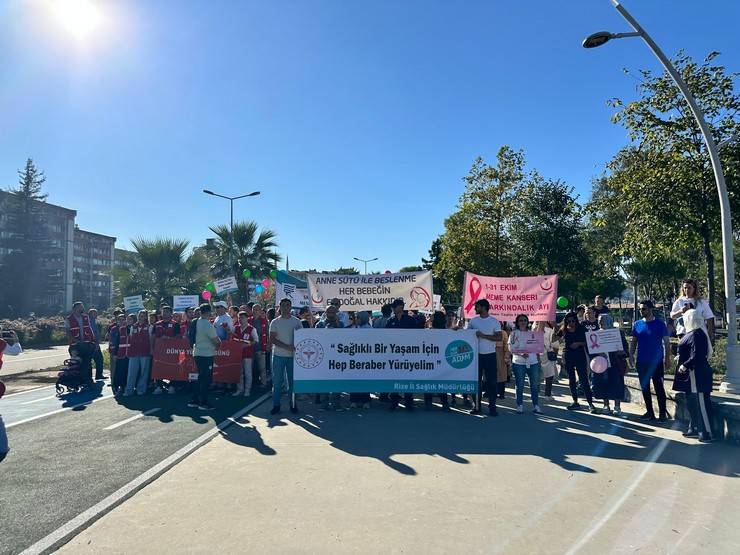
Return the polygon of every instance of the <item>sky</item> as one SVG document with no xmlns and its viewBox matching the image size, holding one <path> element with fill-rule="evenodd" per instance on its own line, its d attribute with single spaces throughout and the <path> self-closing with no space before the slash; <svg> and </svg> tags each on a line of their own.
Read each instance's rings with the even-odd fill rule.
<svg viewBox="0 0 740 555">
<path fill-rule="evenodd" d="M 276 232 L 280 255 L 289 257 L 291 269 L 363 267 L 352 258 L 378 258 L 367 270 L 382 271 L 420 263 L 463 191 L 463 179 L 477 155 L 492 162 L 502 144 L 524 150 L 529 168 L 572 185 L 583 203 L 589 198 L 592 178 L 602 173 L 606 162 L 628 141 L 625 131 L 610 122 L 609 98 L 636 99 L 636 78 L 624 74 L 621 68 L 658 70 L 660 65 L 640 39 L 616 40 L 595 50 L 582 49 L 581 40 L 593 31 L 631 31 L 608 0 L 531 1 L 347 0 L 81 0 L 93 4 L 96 24 L 83 34 L 84 18 L 70 18 L 54 0 L 1 0 L 0 11 L 0 188 L 16 186 L 17 172 L 30 156 L 45 173 L 49 202 L 75 209 L 80 228 L 117 237 L 118 248 L 129 248 L 132 237 L 187 238 L 194 247 L 212 235 L 207 227 L 229 221 L 229 201 L 204 195 L 204 187 L 232 197 L 259 189 L 261 196 L 235 201 L 235 220 L 251 220 Z M 728 0 L 628 1 L 625 5 L 669 56 L 682 49 L 699 60 L 715 49 L 729 71 L 740 71 L 740 42 L 737 37 L 740 3 Z"/>
</svg>

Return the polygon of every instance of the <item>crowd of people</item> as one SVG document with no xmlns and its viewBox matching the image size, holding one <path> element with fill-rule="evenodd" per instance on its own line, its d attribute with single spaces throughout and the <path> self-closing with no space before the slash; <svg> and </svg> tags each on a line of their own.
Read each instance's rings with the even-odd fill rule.
<svg viewBox="0 0 740 555">
<path fill-rule="evenodd" d="M 164 303 L 157 311 L 126 315 L 121 309 L 114 312 L 115 320 L 105 332 L 97 329 L 95 310 L 85 311 L 82 303 L 76 303 L 66 322 L 71 351 L 81 358 L 90 383 L 95 362 L 96 379 L 104 378 L 99 340 L 107 338 L 111 364 L 111 385 L 116 395 L 173 394 L 185 390 L 192 396 L 188 406 L 210 411 L 208 396 L 212 384 L 214 356 L 220 342 L 229 339 L 243 342 L 242 373 L 232 395 L 250 396 L 255 379 L 264 388 L 272 387 L 272 415 L 281 412 L 281 395 L 288 393 L 292 413 L 299 411 L 293 393 L 294 332 L 300 328 L 474 329 L 478 340 L 479 386 L 476 396 L 445 394 L 438 395 L 443 411 L 459 404 L 474 414 L 481 414 L 485 395 L 489 415 L 497 416 L 496 400 L 505 397 L 505 384 L 514 377 L 516 411 L 523 414 L 525 384 L 527 380 L 533 413 L 542 413 L 542 401 L 552 400 L 553 385 L 562 373 L 567 376 L 572 402 L 566 408 L 624 417 L 621 406 L 625 393 L 624 376 L 630 368 L 637 370 L 646 409 L 641 420 L 666 422 L 669 418 L 663 374 L 674 362 L 667 323 L 655 317 L 652 300 L 639 302 L 641 318 L 633 323 L 629 345 L 621 328 L 622 349 L 608 354 L 606 372 L 592 372 L 586 343 L 586 334 L 601 329 L 613 329 L 616 325 L 601 295 L 591 304 L 566 313 L 560 322 L 530 322 L 527 314 L 518 315 L 514 322 L 500 322 L 489 313 L 489 301 L 480 298 L 475 304 L 476 317 L 464 321 L 452 309 L 426 314 L 406 310 L 402 298 L 382 307 L 379 312 L 343 311 L 340 299 L 332 299 L 323 313 L 314 313 L 306 307 L 294 310 L 289 299 L 282 299 L 277 306 L 266 311 L 257 302 L 236 306 L 227 301 L 207 303 L 177 313 Z M 712 353 L 713 316 L 707 302 L 699 297 L 696 281 L 687 279 L 671 311 L 679 338 L 674 389 L 687 392 L 691 421 L 685 435 L 711 442 L 711 401 L 712 370 L 708 361 Z M 199 378 L 195 384 L 150 379 L 151 361 L 155 341 L 175 337 L 189 337 Z M 530 329 L 543 333 L 544 347 L 541 353 L 524 353 L 511 348 Z M 413 394 L 380 393 L 375 397 L 390 410 L 416 408 Z M 324 410 L 344 409 L 342 395 L 335 392 L 315 395 L 313 400 Z M 371 393 L 351 393 L 348 408 L 370 408 Z M 424 408 L 432 409 L 434 395 L 424 394 Z M 651 383 L 657 399 L 657 417 L 653 405 Z"/>
</svg>

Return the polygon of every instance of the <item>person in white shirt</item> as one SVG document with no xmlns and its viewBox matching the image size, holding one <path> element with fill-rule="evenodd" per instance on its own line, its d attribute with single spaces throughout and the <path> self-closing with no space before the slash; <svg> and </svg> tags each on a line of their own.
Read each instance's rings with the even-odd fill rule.
<svg viewBox="0 0 740 555">
<path fill-rule="evenodd" d="M 490 416 L 497 416 L 496 402 L 497 390 L 497 373 L 496 348 L 495 341 L 501 340 L 501 325 L 495 317 L 489 315 L 490 305 L 487 299 L 479 299 L 474 306 L 477 316 L 471 319 L 467 325 L 467 329 L 475 329 L 478 340 L 479 351 L 478 358 L 478 391 L 475 404 L 469 414 L 480 414 L 482 397 L 482 378 L 485 373 L 487 387 L 486 391 L 488 399 Z"/>
<path fill-rule="evenodd" d="M 554 330 L 555 324 L 552 322 L 541 321 L 537 323 L 537 330 L 543 332 L 545 352 L 539 357 L 542 374 L 545 379 L 545 386 L 544 399 L 552 399 L 552 388 L 557 369 L 556 363 L 559 346 L 558 338 L 554 336 Z"/>
<path fill-rule="evenodd" d="M 233 319 L 227 312 L 228 304 L 223 301 L 219 301 L 213 304 L 216 310 L 217 316 L 214 321 L 213 324 L 216 329 L 218 337 L 222 342 L 229 337 L 229 334 L 233 334 L 235 330 Z"/>
<path fill-rule="evenodd" d="M 714 339 L 714 315 L 707 301 L 700 297 L 697 281 L 691 278 L 685 278 L 682 284 L 682 295 L 673 303 L 670 315 L 676 322 L 676 334 L 680 339 L 686 332 L 685 326 L 683 322 L 683 315 L 689 310 L 694 309 L 698 312 L 701 319 L 704 324 L 704 328 L 710 339 Z"/>
<path fill-rule="evenodd" d="M 298 411 L 293 394 L 294 360 L 294 332 L 303 328 L 300 320 L 291 314 L 291 308 L 292 304 L 290 299 L 284 297 L 279 304 L 280 316 L 271 321 L 269 329 L 270 342 L 273 346 L 272 365 L 273 393 L 273 407 L 269 414 L 275 415 L 280 412 L 280 400 L 284 378 L 287 377 L 288 385 L 288 396 L 290 400 L 290 410 L 295 415 Z"/>
<path fill-rule="evenodd" d="M 538 401 L 540 366 L 537 353 L 529 353 L 524 350 L 526 336 L 532 334 L 529 330 L 529 321 L 527 315 L 521 314 L 516 317 L 514 329 L 509 336 L 509 346 L 512 353 L 512 367 L 516 380 L 516 400 L 518 413 L 523 413 L 523 397 L 525 374 L 529 377 L 530 392 L 533 405 L 533 411 L 536 415 L 541 413 Z"/>
<path fill-rule="evenodd" d="M 2 367 L 2 359 L 4 354 L 16 356 L 22 353 L 22 347 L 15 332 L 11 330 L 3 333 L 0 337 L 0 370 Z M 0 416 L 0 462 L 5 459 L 9 451 L 9 447 L 7 435 L 2 416 Z M 0 381 L 0 398 L 4 394 L 5 386 Z M 2 332 L 1 327 L 0 332 Z"/>
<path fill-rule="evenodd" d="M 341 304 L 341 300 L 337 298 L 333 298 L 330 302 L 330 306 L 336 307 L 337 311 L 337 316 L 340 322 L 342 322 L 344 328 L 349 328 L 351 324 L 349 314 L 340 310 Z"/>
</svg>

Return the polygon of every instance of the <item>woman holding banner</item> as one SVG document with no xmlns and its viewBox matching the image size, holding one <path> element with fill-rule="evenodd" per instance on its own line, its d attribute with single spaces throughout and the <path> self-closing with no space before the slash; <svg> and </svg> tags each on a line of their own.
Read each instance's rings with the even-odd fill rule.
<svg viewBox="0 0 740 555">
<path fill-rule="evenodd" d="M 537 353 L 528 352 L 526 344 L 528 337 L 533 334 L 529 330 L 529 324 L 528 315 L 521 314 L 516 317 L 514 329 L 509 336 L 509 347 L 512 353 L 512 366 L 516 381 L 516 400 L 518 413 L 523 413 L 523 396 L 525 377 L 528 376 L 534 414 L 542 414 L 538 402 L 538 394 L 540 370 L 540 366 Z"/>
<path fill-rule="evenodd" d="M 582 408 L 578 401 L 578 395 L 576 383 L 576 375 L 583 390 L 590 409 L 592 413 L 599 413 L 593 403 L 592 395 L 588 379 L 588 357 L 586 353 L 586 340 L 584 327 L 579 323 L 576 313 L 571 312 L 566 315 L 557 336 L 564 338 L 564 364 L 568 374 L 570 391 L 574 402 L 568 406 L 568 410 L 578 410 Z"/>
<path fill-rule="evenodd" d="M 596 398 L 603 399 L 604 406 L 603 410 L 604 414 L 613 414 L 618 417 L 622 417 L 621 404 L 625 390 L 624 375 L 626 371 L 626 360 L 628 349 L 627 342 L 623 332 L 619 329 L 623 347 L 622 351 L 608 352 L 608 366 L 606 372 L 592 374 L 593 386 L 593 393 Z M 607 314 L 602 314 L 597 318 L 601 330 L 614 329 L 613 318 Z M 609 400 L 614 400 L 615 409 L 612 413 Z"/>
</svg>

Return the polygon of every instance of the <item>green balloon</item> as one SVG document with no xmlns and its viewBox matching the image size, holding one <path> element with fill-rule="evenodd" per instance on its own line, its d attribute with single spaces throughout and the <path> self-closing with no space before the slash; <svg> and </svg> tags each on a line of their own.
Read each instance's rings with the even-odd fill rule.
<svg viewBox="0 0 740 555">
<path fill-rule="evenodd" d="M 242 274 L 245 279 L 248 279 L 251 275 L 251 271 L 248 269 L 244 269 L 246 270 L 243 270 Z"/>
<path fill-rule="evenodd" d="M 565 297 L 564 296 L 560 296 L 557 300 L 557 306 L 558 308 L 563 309 L 567 308 L 569 304 L 569 300 Z"/>
<path fill-rule="evenodd" d="M 212 283 L 214 282 L 207 282 L 205 286 L 205 289 L 213 293 L 214 291 L 215 293 L 215 285 Z"/>
<path fill-rule="evenodd" d="M 270 277 L 273 279 L 275 279 L 277 275 L 277 271 L 275 270 L 271 270 L 269 273 Z"/>
</svg>

